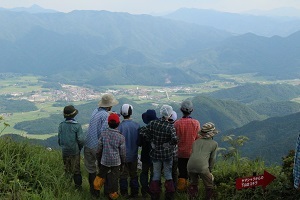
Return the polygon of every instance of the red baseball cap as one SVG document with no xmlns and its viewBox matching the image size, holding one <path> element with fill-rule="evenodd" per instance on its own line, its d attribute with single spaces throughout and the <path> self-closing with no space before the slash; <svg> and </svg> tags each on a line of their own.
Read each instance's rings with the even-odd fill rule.
<svg viewBox="0 0 300 200">
<path fill-rule="evenodd" d="M 108 123 L 112 121 L 115 121 L 116 123 L 120 123 L 120 120 L 118 114 L 114 113 L 113 113 L 109 115 L 108 119 Z"/>
</svg>

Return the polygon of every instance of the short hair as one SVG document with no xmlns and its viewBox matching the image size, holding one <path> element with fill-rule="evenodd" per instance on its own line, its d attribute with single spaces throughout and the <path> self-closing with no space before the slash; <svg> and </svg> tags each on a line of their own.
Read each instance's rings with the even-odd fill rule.
<svg viewBox="0 0 300 200">
<path fill-rule="evenodd" d="M 108 122 L 109 128 L 115 129 L 116 128 L 119 126 L 119 122 L 118 124 L 115 120 L 112 120 Z"/>
</svg>

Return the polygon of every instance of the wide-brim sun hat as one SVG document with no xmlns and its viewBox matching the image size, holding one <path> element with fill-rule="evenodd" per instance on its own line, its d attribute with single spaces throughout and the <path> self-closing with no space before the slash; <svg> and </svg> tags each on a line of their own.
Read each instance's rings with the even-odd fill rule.
<svg viewBox="0 0 300 200">
<path fill-rule="evenodd" d="M 67 105 L 69 106 L 65 106 L 63 112 L 63 114 L 65 118 L 73 118 L 78 114 L 78 110 L 76 109 L 75 108 L 73 105 Z"/>
<path fill-rule="evenodd" d="M 104 94 L 98 104 L 100 108 L 101 107 L 111 107 L 117 105 L 119 103 L 112 94 L 108 93 L 110 94 Z"/>
<path fill-rule="evenodd" d="M 214 136 L 220 132 L 215 128 L 215 125 L 211 122 L 207 122 L 209 123 L 205 123 L 201 128 L 201 131 L 199 133 L 201 138 L 210 138 Z"/>
</svg>

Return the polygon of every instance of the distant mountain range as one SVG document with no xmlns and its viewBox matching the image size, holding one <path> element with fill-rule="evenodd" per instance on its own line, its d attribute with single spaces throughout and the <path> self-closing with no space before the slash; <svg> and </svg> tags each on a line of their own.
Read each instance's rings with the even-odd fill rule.
<svg viewBox="0 0 300 200">
<path fill-rule="evenodd" d="M 277 8 L 265 11 L 266 10 L 250 10 L 243 13 L 247 14 L 256 15 L 264 16 L 277 17 L 294 18 L 300 18 L 300 10 L 296 8 L 290 7 L 280 7 L 282 8 Z"/>
<path fill-rule="evenodd" d="M 19 7 L 8 9 L 0 8 L 0 10 L 7 10 L 17 12 L 25 12 L 34 14 L 35 13 L 53 13 L 58 12 L 58 11 L 50 9 L 46 9 L 41 7 L 38 5 L 35 4 L 29 7 Z"/>
<path fill-rule="evenodd" d="M 1 29 L 0 36 L 0 72 L 30 73 L 47 76 L 57 81 L 79 84 L 103 85 L 126 84 L 157 85 L 176 85 L 206 81 L 211 74 L 218 73 L 230 74 L 235 73 L 255 73 L 277 79 L 284 78 L 298 78 L 300 73 L 300 45 L 300 31 L 286 37 L 264 37 L 248 33 L 243 35 L 235 36 L 227 31 L 221 30 L 206 26 L 147 15 L 133 15 L 126 13 L 116 13 L 104 11 L 75 11 L 68 13 L 39 13 L 15 12 L 4 10 L 0 12 L 0 25 Z"/>
<path fill-rule="evenodd" d="M 300 19 L 299 10 L 284 9 L 269 11 L 269 13 L 256 11 L 249 11 L 249 12 L 258 14 L 257 15 L 249 14 L 244 13 L 244 14 L 235 13 L 223 12 L 212 10 L 203 9 L 187 8 L 182 8 L 163 17 L 171 19 L 192 23 L 200 25 L 210 26 L 218 29 L 225 30 L 229 32 L 237 34 L 241 34 L 252 33 L 257 35 L 270 37 L 275 35 L 284 37 L 289 35 L 299 30 L 300 24 Z M 298 10 L 298 17 L 283 17 L 289 15 L 285 15 L 281 17 L 277 16 L 275 18 L 275 13 L 281 12 L 282 14 L 288 12 L 292 12 L 296 13 Z"/>
</svg>

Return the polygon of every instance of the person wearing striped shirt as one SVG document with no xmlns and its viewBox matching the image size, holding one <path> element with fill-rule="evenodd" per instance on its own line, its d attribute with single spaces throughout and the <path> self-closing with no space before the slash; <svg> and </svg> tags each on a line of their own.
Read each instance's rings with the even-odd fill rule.
<svg viewBox="0 0 300 200">
<path fill-rule="evenodd" d="M 85 142 L 84 149 L 84 164 L 86 169 L 89 174 L 88 178 L 90 187 L 90 192 L 92 196 L 99 197 L 99 191 L 95 190 L 94 187 L 93 183 L 96 176 L 97 169 L 96 162 L 97 158 L 96 154 L 98 151 L 98 141 L 102 132 L 108 128 L 108 119 L 109 113 L 111 110 L 113 106 L 118 104 L 118 102 L 112 94 L 104 94 L 99 102 L 98 107 L 93 112 L 90 120 Z"/>
</svg>

